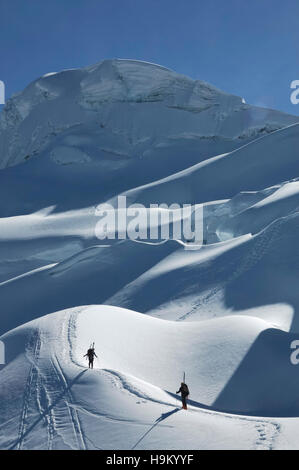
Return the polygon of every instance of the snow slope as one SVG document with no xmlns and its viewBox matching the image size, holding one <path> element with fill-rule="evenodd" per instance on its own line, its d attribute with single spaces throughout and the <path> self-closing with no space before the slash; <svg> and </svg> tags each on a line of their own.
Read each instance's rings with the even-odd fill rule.
<svg viewBox="0 0 299 470">
<path fill-rule="evenodd" d="M 5 345 L 6 363 L 0 369 L 0 448 L 7 449 L 277 449 L 298 448 L 296 437 L 299 413 L 297 366 L 290 364 L 291 344 L 299 335 L 298 253 L 299 181 L 298 145 L 299 141 L 299 118 L 245 104 L 243 99 L 223 92 L 200 80 L 193 80 L 157 65 L 130 60 L 107 60 L 90 67 L 45 75 L 8 101 L 0 117 L 0 339 Z M 178 203 L 203 204 L 203 247 L 191 250 L 186 240 L 100 240 L 96 238 L 97 206 L 104 201 L 116 206 L 118 195 L 126 195 L 128 203 Z M 184 370 L 191 393 L 188 413 L 181 410 L 176 395 Z M 87 370 L 83 355 L 94 340 L 99 358 L 93 371 Z"/>
<path fill-rule="evenodd" d="M 97 136 L 104 153 L 130 158 L 136 158 L 153 147 L 171 146 L 171 139 L 188 141 L 213 138 L 222 139 L 244 139 L 257 136 L 296 122 L 296 118 L 277 112 L 246 105 L 241 98 L 227 94 L 200 80 L 194 80 L 157 65 L 129 60 L 106 60 L 93 66 L 78 70 L 69 70 L 39 78 L 23 91 L 9 100 L 1 118 L 1 167 L 11 166 L 39 155 L 51 145 L 52 158 L 57 164 L 76 163 L 87 163 L 98 155 L 94 155 Z M 91 137 L 88 131 L 94 131 Z"/>
<path fill-rule="evenodd" d="M 297 148 L 299 141 L 299 124 L 295 124 L 256 140 L 232 152 L 214 157 L 166 178 L 131 190 L 124 193 L 131 201 L 136 201 L 148 205 L 152 203 L 171 202 L 175 200 L 180 203 L 197 203 L 231 198 L 241 191 L 261 190 L 271 185 L 291 179 L 297 176 L 298 168 L 298 159 Z"/>
<path fill-rule="evenodd" d="M 26 324 L 4 336 L 9 363 L 1 372 L 7 386 L 12 392 L 10 404 L 5 401 L 5 391 L 1 387 L 1 447 L 16 449 L 114 449 L 118 448 L 133 449 L 181 448 L 193 449 L 233 448 L 271 449 L 277 446 L 282 427 L 287 434 L 292 430 L 288 419 L 244 416 L 240 414 L 224 413 L 215 409 L 246 405 L 247 412 L 260 407 L 260 393 L 243 395 L 243 402 L 236 403 L 233 396 L 224 398 L 222 388 L 232 374 L 232 381 L 239 372 L 238 365 L 248 358 L 260 335 L 269 334 L 271 338 L 277 334 L 267 323 L 251 318 L 229 317 L 227 322 L 212 319 L 196 329 L 190 324 L 170 322 L 140 315 L 134 312 L 110 307 L 91 306 L 58 312 Z M 269 400 L 268 412 L 275 402 L 277 408 L 287 398 L 293 405 L 284 413 L 296 412 L 298 378 L 291 366 L 279 380 L 288 379 L 290 385 L 283 395 L 265 379 L 274 377 L 261 366 L 256 373 L 262 376 L 263 391 Z M 179 375 L 188 358 L 187 374 L 192 392 L 189 412 L 182 411 L 174 395 Z M 90 334 L 90 324 L 93 325 L 99 358 L 93 371 L 87 370 L 83 357 Z M 264 353 L 268 360 L 274 349 L 270 340 Z M 191 354 L 181 355 L 180 350 L 189 343 Z M 175 342 L 168 341 L 169 335 L 174 336 Z M 223 354 L 223 349 L 230 350 L 232 354 Z M 276 348 L 275 353 L 279 357 L 281 353 Z M 281 338 L 281 348 L 286 338 Z M 144 363 L 152 366 L 145 369 Z"/>
<path fill-rule="evenodd" d="M 0 119 L 0 168 L 5 168 L 6 172 L 0 172 L 0 212 L 2 216 L 31 213 L 49 206 L 56 206 L 56 210 L 76 209 L 99 203 L 112 195 L 170 175 L 208 158 L 237 148 L 258 137 L 297 122 L 298 118 L 275 111 L 259 108 L 245 104 L 241 98 L 225 93 L 202 81 L 191 79 L 159 66 L 142 62 L 126 60 L 107 60 L 90 67 L 62 72 L 41 77 L 7 102 Z"/>
</svg>

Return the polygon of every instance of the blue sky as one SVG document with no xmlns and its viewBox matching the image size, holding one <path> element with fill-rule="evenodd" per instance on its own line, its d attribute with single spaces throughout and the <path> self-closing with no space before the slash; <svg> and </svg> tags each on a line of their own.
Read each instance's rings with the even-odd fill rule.
<svg viewBox="0 0 299 470">
<path fill-rule="evenodd" d="M 106 58 L 132 58 L 158 63 L 184 74 L 207 81 L 226 91 L 245 97 L 247 103 L 276 108 L 299 116 L 299 105 L 292 105 L 290 101 L 290 82 L 299 78 L 299 0 L 97 0 L 0 0 L 0 79 L 6 83 L 6 97 L 22 89 L 31 81 L 48 72 L 88 65 Z"/>
</svg>

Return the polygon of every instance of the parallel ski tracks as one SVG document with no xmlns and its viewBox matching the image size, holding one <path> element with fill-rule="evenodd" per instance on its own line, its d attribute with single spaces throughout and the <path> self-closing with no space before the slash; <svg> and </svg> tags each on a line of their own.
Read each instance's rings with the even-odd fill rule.
<svg viewBox="0 0 299 470">
<path fill-rule="evenodd" d="M 29 437 L 30 433 L 41 420 L 45 422 L 47 430 L 46 445 L 47 450 L 52 450 L 55 437 L 59 437 L 66 443 L 70 438 L 64 439 L 60 429 L 57 429 L 57 421 L 55 413 L 58 406 L 61 412 L 61 405 L 66 408 L 65 414 L 69 416 L 71 427 L 73 431 L 75 445 L 69 444 L 72 448 L 83 450 L 87 449 L 85 438 L 78 412 L 73 402 L 71 390 L 56 353 L 51 356 L 47 354 L 42 355 L 42 329 L 36 330 L 29 340 L 26 355 L 31 364 L 28 375 L 23 396 L 23 404 L 21 414 L 17 442 L 10 448 L 20 450 L 26 448 L 26 441 Z M 39 418 L 35 419 L 30 416 L 37 410 L 39 414 Z"/>
<path fill-rule="evenodd" d="M 58 407 L 65 409 L 65 414 L 69 419 L 74 438 L 74 444 L 67 443 L 72 448 L 84 450 L 88 449 L 87 441 L 89 437 L 85 435 L 79 415 L 80 411 L 84 413 L 89 411 L 81 408 L 75 402 L 71 391 L 71 387 L 61 365 L 61 362 L 53 348 L 52 354 L 43 353 L 43 336 L 41 328 L 30 338 L 27 350 L 27 356 L 31 364 L 25 388 L 17 441 L 12 448 L 20 450 L 26 447 L 26 443 L 31 431 L 41 419 L 46 423 L 47 431 L 47 442 L 45 447 L 49 450 L 53 449 L 55 437 L 60 436 L 65 442 L 70 441 L 69 437 L 64 438 L 57 426 L 56 412 Z M 252 423 L 256 433 L 256 439 L 253 445 L 253 449 L 274 449 L 275 441 L 280 431 L 280 424 L 272 420 L 239 415 L 233 415 L 191 406 L 190 412 L 221 415 L 224 419 L 245 420 L 248 424 Z M 174 408 L 178 407 L 173 403 L 157 399 L 145 393 L 135 385 L 130 383 L 130 379 L 117 371 L 106 369 L 99 371 L 107 376 L 114 386 L 120 388 L 139 399 L 153 402 Z M 76 364 L 71 352 L 72 334 L 76 326 L 76 320 L 80 310 L 64 316 L 62 329 L 63 341 L 69 342 L 66 353 L 71 361 Z M 33 408 L 38 410 L 40 418 L 35 421 L 30 417 Z"/>
</svg>

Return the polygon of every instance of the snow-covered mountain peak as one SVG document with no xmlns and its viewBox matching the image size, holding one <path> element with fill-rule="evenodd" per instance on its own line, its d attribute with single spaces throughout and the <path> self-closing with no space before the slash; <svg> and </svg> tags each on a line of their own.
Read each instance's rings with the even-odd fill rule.
<svg viewBox="0 0 299 470">
<path fill-rule="evenodd" d="M 93 67 L 89 67 L 85 69 L 88 73 L 86 77 L 80 83 L 83 96 L 86 97 L 91 96 L 101 101 L 130 101 L 134 102 L 159 101 L 165 101 L 169 105 L 192 106 L 199 111 L 207 106 L 209 102 L 214 104 L 217 100 L 220 104 L 223 93 L 205 82 L 194 80 L 183 75 L 178 74 L 166 68 L 145 62 L 130 60 L 115 60 L 106 60 Z M 240 104 L 242 99 L 236 97 L 236 102 Z"/>
<path fill-rule="evenodd" d="M 192 79 L 160 66 L 141 61 L 113 59 L 100 62 L 92 66 L 47 74 L 28 85 L 23 92 L 13 96 L 7 103 L 0 117 L 0 168 L 16 165 L 37 156 L 45 155 L 57 164 L 65 164 L 65 159 L 61 157 L 61 147 L 67 158 L 67 164 L 103 161 L 100 151 L 110 154 L 110 162 L 116 155 L 120 165 L 126 164 L 125 159 L 154 155 L 168 147 L 169 159 L 173 160 L 173 155 L 184 145 L 184 156 L 181 151 L 181 163 L 170 171 L 176 171 L 205 158 L 216 155 L 222 151 L 229 151 L 261 135 L 297 122 L 298 118 L 275 111 L 259 108 L 245 104 L 243 99 L 223 92 L 205 82 Z"/>
<path fill-rule="evenodd" d="M 1 301 L 0 344 L 5 348 L 5 362 L 0 349 L 0 449 L 206 449 L 217 448 L 276 449 L 297 446 L 299 373 L 292 358 L 298 359 L 297 343 L 299 331 L 298 256 L 299 224 L 299 118 L 244 104 L 241 99 L 152 63 L 113 59 L 80 69 L 46 74 L 9 100 L 0 118 L 0 295 Z M 121 238 L 111 229 L 111 239 L 98 240 L 99 204 L 110 201 L 108 212 L 118 221 L 124 217 L 128 228 L 133 219 L 118 204 L 118 196 L 126 196 L 127 205 L 142 203 L 152 215 L 151 204 L 178 205 L 191 204 L 193 209 L 202 206 L 202 246 L 192 250 L 184 235 L 156 233 L 136 231 L 137 239 Z M 174 394 L 184 374 L 191 392 L 187 410 L 181 410 Z M 94 343 L 97 355 L 93 370 L 87 370 L 86 349 Z M 149 222 L 150 228 L 162 226 L 162 220 Z"/>
</svg>

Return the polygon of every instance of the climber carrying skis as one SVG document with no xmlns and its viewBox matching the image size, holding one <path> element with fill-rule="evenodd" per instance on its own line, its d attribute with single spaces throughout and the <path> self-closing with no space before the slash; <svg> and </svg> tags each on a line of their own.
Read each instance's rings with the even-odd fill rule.
<svg viewBox="0 0 299 470">
<path fill-rule="evenodd" d="M 187 384 L 186 384 L 183 382 L 181 382 L 181 384 L 180 389 L 175 393 L 181 393 L 182 403 L 182 408 L 186 410 L 187 410 L 187 405 L 186 400 L 189 394 L 189 390 Z"/>
<path fill-rule="evenodd" d="M 82 357 L 88 357 L 89 363 L 89 368 L 93 368 L 94 357 L 98 357 L 95 352 L 94 343 L 93 343 L 87 351 L 87 353 Z"/>
</svg>

